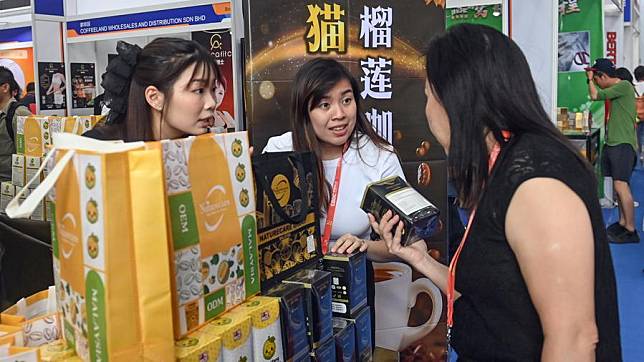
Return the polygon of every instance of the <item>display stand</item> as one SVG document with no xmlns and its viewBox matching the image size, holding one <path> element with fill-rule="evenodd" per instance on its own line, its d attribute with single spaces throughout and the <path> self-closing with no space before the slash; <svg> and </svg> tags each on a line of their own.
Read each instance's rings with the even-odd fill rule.
<svg viewBox="0 0 644 362">
<path fill-rule="evenodd" d="M 46 115 L 65 115 L 65 107 L 51 107 L 52 109 L 43 110 L 40 94 L 50 91 L 50 80 L 39 71 L 39 63 L 59 63 L 63 61 L 62 40 L 62 24 L 64 20 L 64 5 L 63 0 L 32 0 L 30 6 L 0 11 L 0 16 L 5 24 L 0 26 L 0 51 L 4 52 L 0 57 L 5 59 L 6 65 L 15 66 L 14 73 L 20 86 L 24 90 L 27 82 L 34 81 L 35 85 L 36 105 L 36 113 Z M 60 100 L 58 96 L 55 100 Z M 53 95 L 49 98 L 53 99 Z"/>
<path fill-rule="evenodd" d="M 195 32 L 204 31 L 214 32 L 223 31 L 230 31 L 234 39 L 235 29 L 233 21 L 233 7 L 230 1 L 221 0 L 177 2 L 153 5 L 148 1 L 129 2 L 127 6 L 118 1 L 111 5 L 104 2 L 89 1 L 98 5 L 94 8 L 104 10 L 100 12 L 86 12 L 93 8 L 84 1 L 67 1 L 68 14 L 65 25 L 64 44 L 66 57 L 65 66 L 68 81 L 75 84 L 67 88 L 67 97 L 71 100 L 67 106 L 67 111 L 72 115 L 87 115 L 93 113 L 93 104 L 84 102 L 104 92 L 100 86 L 101 76 L 105 71 L 110 57 L 116 54 L 116 44 L 118 40 L 123 40 L 143 47 L 154 39 L 163 36 L 169 36 L 190 39 Z M 234 103 L 237 98 L 237 70 L 233 67 L 231 79 L 227 80 L 228 86 L 226 99 L 230 97 L 230 113 L 239 114 L 238 105 Z M 76 85 L 85 78 L 91 84 L 84 98 Z M 231 63 L 236 64 L 239 57 L 238 53 L 233 46 Z M 217 43 L 211 39 L 210 44 L 203 44 L 210 47 L 211 53 L 215 52 Z"/>
<path fill-rule="evenodd" d="M 589 131 L 566 130 L 562 131 L 563 133 L 571 142 L 592 165 L 596 164 L 598 158 L 600 146 L 600 128 L 594 128 Z"/>
</svg>

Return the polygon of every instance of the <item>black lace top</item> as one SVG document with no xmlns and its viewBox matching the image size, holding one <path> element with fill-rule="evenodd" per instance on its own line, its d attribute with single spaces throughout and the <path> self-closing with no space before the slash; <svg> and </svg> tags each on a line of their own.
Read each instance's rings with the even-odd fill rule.
<svg viewBox="0 0 644 362">
<path fill-rule="evenodd" d="M 601 211 L 596 194 L 597 188 L 595 178 L 568 148 L 547 137 L 529 134 L 514 136 L 501 153 L 478 209 L 469 237 L 459 259 L 455 285 L 461 296 L 455 304 L 452 344 L 461 361 L 476 360 L 513 361 L 536 361 L 540 359 L 543 342 L 543 332 L 538 315 L 532 302 L 515 256 L 506 239 L 504 228 L 506 213 L 513 194 L 522 183 L 530 178 L 543 177 L 558 179 L 572 189 L 583 201 L 590 215 L 594 236 L 596 321 L 599 332 L 599 341 L 596 351 L 597 361 L 621 361 L 620 337 L 614 272 Z"/>
</svg>

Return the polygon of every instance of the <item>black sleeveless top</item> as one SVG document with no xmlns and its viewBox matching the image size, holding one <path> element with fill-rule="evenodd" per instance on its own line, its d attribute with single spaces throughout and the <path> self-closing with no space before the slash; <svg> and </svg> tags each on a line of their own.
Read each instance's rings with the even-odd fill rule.
<svg viewBox="0 0 644 362">
<path fill-rule="evenodd" d="M 532 178 L 543 177 L 556 179 L 564 183 L 579 196 L 584 203 L 590 215 L 594 237 L 595 277 L 595 313 L 599 336 L 596 352 L 596 361 L 621 361 L 620 335 L 614 271 L 601 211 L 596 194 L 597 186 L 595 178 L 568 148 L 547 137 L 532 134 L 514 135 L 502 150 L 478 209 L 471 231 L 458 263 L 455 287 L 462 294 L 455 304 L 452 344 L 461 361 L 477 360 L 484 361 L 540 361 L 543 344 L 543 332 L 538 315 L 532 302 L 515 256 L 506 239 L 504 227 L 507 210 L 514 193 L 523 182 Z"/>
</svg>

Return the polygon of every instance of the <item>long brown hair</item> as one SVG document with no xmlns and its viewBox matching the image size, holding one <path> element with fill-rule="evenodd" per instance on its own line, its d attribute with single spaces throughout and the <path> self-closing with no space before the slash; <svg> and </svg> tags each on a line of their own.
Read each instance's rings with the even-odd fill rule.
<svg viewBox="0 0 644 362">
<path fill-rule="evenodd" d="M 325 211 L 329 203 L 331 186 L 326 180 L 321 155 L 320 142 L 312 126 L 309 114 L 336 84 L 342 80 L 347 80 L 351 85 L 353 96 L 356 103 L 356 124 L 349 140 L 351 144 L 363 137 L 367 137 L 379 148 L 393 153 L 393 148 L 387 141 L 377 134 L 363 112 L 360 101 L 360 89 L 357 81 L 345 67 L 336 60 L 328 58 L 315 58 L 304 64 L 298 71 L 295 77 L 291 100 L 291 121 L 293 146 L 294 150 L 300 152 L 311 151 L 317 158 L 318 179 L 319 188 L 318 192 L 321 208 Z M 361 142 L 357 142 L 359 154 Z"/>
</svg>

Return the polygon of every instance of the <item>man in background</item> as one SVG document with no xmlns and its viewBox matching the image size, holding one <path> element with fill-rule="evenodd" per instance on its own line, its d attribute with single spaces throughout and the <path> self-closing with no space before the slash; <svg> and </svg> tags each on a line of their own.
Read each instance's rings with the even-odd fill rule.
<svg viewBox="0 0 644 362">
<path fill-rule="evenodd" d="M 31 114 L 27 108 L 18 104 L 14 97 L 17 84 L 11 71 L 5 67 L 0 66 L 0 181 L 10 181 L 12 168 L 11 159 L 16 150 L 15 145 L 15 133 L 18 116 L 26 116 Z"/>
<path fill-rule="evenodd" d="M 28 108 L 32 113 L 36 113 L 35 87 L 34 82 L 29 82 L 26 86 L 26 93 L 24 97 L 19 101 L 19 104 Z"/>
</svg>

